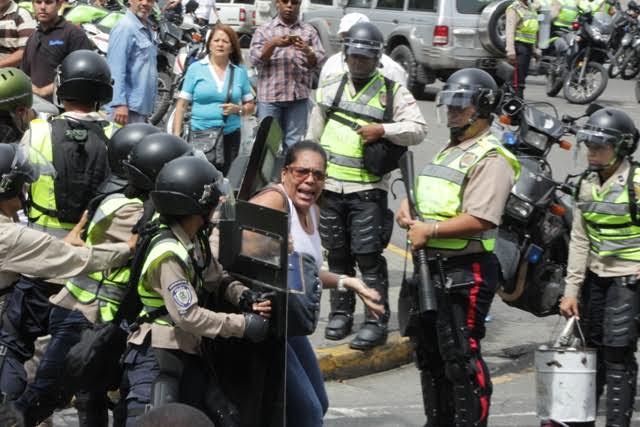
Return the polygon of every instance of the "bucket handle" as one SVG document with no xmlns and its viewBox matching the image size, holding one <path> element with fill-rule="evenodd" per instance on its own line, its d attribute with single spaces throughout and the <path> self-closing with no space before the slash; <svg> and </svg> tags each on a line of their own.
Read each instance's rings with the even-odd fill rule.
<svg viewBox="0 0 640 427">
<path fill-rule="evenodd" d="M 583 347 L 586 347 L 587 345 L 586 340 L 584 336 L 583 332 L 581 328 L 580 321 L 578 318 L 575 323 L 576 323 L 579 334 L 582 341 Z"/>
</svg>

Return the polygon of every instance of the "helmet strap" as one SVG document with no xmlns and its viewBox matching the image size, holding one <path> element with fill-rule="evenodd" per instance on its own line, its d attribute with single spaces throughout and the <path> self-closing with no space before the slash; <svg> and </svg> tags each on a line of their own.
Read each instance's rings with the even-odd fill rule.
<svg viewBox="0 0 640 427">
<path fill-rule="evenodd" d="M 458 143 L 462 142 L 464 135 L 469 128 L 476 122 L 479 117 L 477 110 L 470 118 L 466 124 L 460 127 L 450 127 L 450 137 L 451 141 Z"/>
</svg>

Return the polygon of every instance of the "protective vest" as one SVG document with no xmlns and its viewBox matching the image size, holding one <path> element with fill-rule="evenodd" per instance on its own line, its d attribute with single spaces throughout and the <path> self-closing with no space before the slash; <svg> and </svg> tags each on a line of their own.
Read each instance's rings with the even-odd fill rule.
<svg viewBox="0 0 640 427">
<path fill-rule="evenodd" d="M 579 9 L 576 0 L 559 0 L 561 7 L 560 11 L 553 24 L 558 27 L 571 27 L 572 23 L 577 20 L 579 13 Z"/>
<path fill-rule="evenodd" d="M 462 198 L 470 170 L 490 153 L 496 153 L 504 157 L 514 170 L 517 179 L 520 172 L 520 166 L 518 160 L 507 150 L 502 147 L 494 136 L 489 133 L 479 139 L 469 147 L 465 149 L 454 146 L 441 151 L 432 162 L 425 167 L 417 179 L 416 188 L 417 208 L 424 222 L 441 222 L 460 215 L 462 211 Z M 439 238 L 429 239 L 426 245 L 430 248 L 457 251 L 465 249 L 471 241 L 479 241 L 486 252 L 492 252 L 494 248 L 497 228 L 482 233 L 464 238 Z"/>
<path fill-rule="evenodd" d="M 515 34 L 515 41 L 531 44 L 535 44 L 537 40 L 537 35 L 539 27 L 538 15 L 536 12 L 525 6 L 518 0 L 516 0 L 507 8 L 514 10 L 520 19 Z"/>
<path fill-rule="evenodd" d="M 75 204 L 89 201 L 94 197 L 97 189 L 108 173 L 106 149 L 102 144 L 110 137 L 117 127 L 112 123 L 106 122 L 102 123 L 96 122 L 95 126 L 102 125 L 104 142 L 98 142 L 94 132 L 88 131 L 86 141 L 83 145 L 84 150 L 79 150 L 80 144 L 68 143 L 68 134 L 77 130 L 69 127 L 75 121 L 59 117 L 48 121 L 41 119 L 35 119 L 30 124 L 31 139 L 30 144 L 39 154 L 32 154 L 30 160 L 35 163 L 47 162 L 52 163 L 56 171 L 56 176 L 43 174 L 30 186 L 29 205 L 27 214 L 29 221 L 48 228 L 61 229 L 71 229 L 79 219 L 86 206 L 75 206 Z M 78 177 L 79 168 L 85 170 L 82 178 Z"/>
<path fill-rule="evenodd" d="M 130 275 L 130 269 L 128 265 L 109 272 L 94 272 L 90 274 L 77 276 L 67 281 L 65 287 L 80 303 L 89 304 L 95 301 L 99 301 L 101 320 L 107 322 L 112 321 L 118 308 L 126 293 Z M 142 211 L 142 199 L 130 199 L 121 194 L 112 194 L 104 199 L 93 216 L 88 227 L 86 242 L 88 246 L 104 241 L 104 236 L 118 211 L 125 206 L 138 205 Z"/>
<path fill-rule="evenodd" d="M 635 187 L 633 193 L 637 187 L 640 191 L 640 168 L 632 166 L 629 172 L 629 178 L 624 185 L 618 182 L 613 183 L 607 187 L 598 191 L 597 187 L 587 182 L 582 184 L 590 187 L 585 190 L 589 195 L 586 200 L 578 200 L 577 205 L 581 211 L 586 225 L 586 230 L 590 241 L 591 251 L 599 256 L 604 257 L 608 256 L 631 261 L 640 261 L 640 224 L 634 222 L 631 213 L 631 203 L 638 205 L 637 197 L 630 198 L 630 185 Z"/>
<path fill-rule="evenodd" d="M 159 293 L 152 289 L 148 282 L 147 272 L 169 257 L 173 257 L 179 261 L 188 275 L 189 282 L 196 288 L 200 285 L 200 280 L 188 251 L 176 237 L 164 226 L 163 231 L 155 237 L 151 244 L 151 248 L 148 253 L 145 259 L 138 284 L 138 291 L 143 307 L 140 317 L 144 317 L 156 310 L 165 308 L 165 304 L 162 297 Z M 174 326 L 174 323 L 168 314 L 155 318 L 154 323 L 165 326 Z"/>
<path fill-rule="evenodd" d="M 341 84 L 343 76 L 325 81 L 317 91 L 317 102 L 333 112 L 327 115 L 327 120 L 320 141 L 328 156 L 327 171 L 328 177 L 341 181 L 364 183 L 372 183 L 380 181 L 382 177 L 372 174 L 365 169 L 363 156 L 364 146 L 362 138 L 356 131 L 358 127 L 373 123 L 382 123 L 384 116 L 387 97 L 394 95 L 399 86 L 396 82 L 392 89 L 393 94 L 387 95 L 384 78 L 379 72 L 353 98 L 347 89 L 340 98 L 336 106 L 329 89 Z"/>
<path fill-rule="evenodd" d="M 590 11 L 595 14 L 595 13 L 600 11 L 608 13 L 610 7 L 605 0 L 592 0 L 594 1 L 586 0 L 581 0 L 579 3 L 579 8 L 585 12 Z"/>
</svg>

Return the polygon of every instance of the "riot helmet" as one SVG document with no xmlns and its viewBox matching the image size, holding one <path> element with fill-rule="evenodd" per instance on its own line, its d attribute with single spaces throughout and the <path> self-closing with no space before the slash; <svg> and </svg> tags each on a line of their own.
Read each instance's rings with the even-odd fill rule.
<svg viewBox="0 0 640 427">
<path fill-rule="evenodd" d="M 343 45 L 343 50 L 351 77 L 355 80 L 368 80 L 376 73 L 383 51 L 384 41 L 384 37 L 378 28 L 373 24 L 369 22 L 361 22 L 352 26 L 346 34 Z"/>
<path fill-rule="evenodd" d="M 483 70 L 472 68 L 466 68 L 455 72 L 449 77 L 436 99 L 437 117 L 439 123 L 448 125 L 453 139 L 458 139 L 479 118 L 490 118 L 500 97 L 499 89 L 493 77 Z M 463 123 L 452 123 L 451 112 L 466 110 L 469 107 L 475 107 L 475 112 Z"/>
<path fill-rule="evenodd" d="M 161 215 L 171 217 L 178 217 L 192 215 L 202 215 L 206 223 L 209 223 L 214 210 L 224 199 L 233 198 L 228 182 L 218 170 L 204 158 L 193 156 L 186 156 L 169 161 L 158 174 L 155 184 L 155 190 L 151 191 L 150 195 L 157 212 Z"/>
<path fill-rule="evenodd" d="M 69 54 L 57 68 L 54 84 L 55 88 L 54 98 L 60 106 L 60 100 L 76 101 L 87 105 L 96 103 L 102 105 L 111 101 L 113 93 L 111 74 L 110 69 L 105 59 L 97 53 L 89 50 L 78 50 Z"/>
<path fill-rule="evenodd" d="M 31 162 L 29 158 L 28 149 L 18 144 L 1 143 L 0 146 L 0 201 L 8 200 L 14 197 L 20 197 L 22 200 L 24 184 L 35 182 L 39 175 L 39 168 Z"/>
<path fill-rule="evenodd" d="M 176 136 L 167 133 L 157 132 L 146 136 L 136 145 L 132 149 L 127 159 L 122 162 L 128 181 L 129 186 L 140 192 L 145 193 L 153 189 L 155 180 L 159 172 L 166 163 L 176 158 L 193 152 L 190 145 L 182 139 Z"/>
<path fill-rule="evenodd" d="M 19 107 L 31 108 L 33 103 L 33 96 L 31 80 L 24 72 L 16 68 L 11 67 L 0 69 L 0 111 L 13 112 Z"/>
<path fill-rule="evenodd" d="M 123 161 L 127 160 L 130 153 L 134 146 L 141 142 L 143 138 L 148 135 L 162 132 L 158 128 L 150 124 L 144 123 L 133 123 L 117 130 L 107 144 L 108 150 L 109 165 L 112 174 L 120 178 L 126 179 L 127 177 L 123 164 Z"/>
<path fill-rule="evenodd" d="M 576 134 L 576 141 L 579 143 L 584 143 L 587 147 L 596 149 L 600 147 L 610 146 L 614 148 L 615 156 L 608 165 L 589 165 L 589 170 L 601 170 L 613 164 L 620 159 L 624 157 L 631 156 L 637 148 L 640 134 L 633 121 L 626 113 L 621 110 L 607 107 L 594 112 L 587 121 Z"/>
</svg>

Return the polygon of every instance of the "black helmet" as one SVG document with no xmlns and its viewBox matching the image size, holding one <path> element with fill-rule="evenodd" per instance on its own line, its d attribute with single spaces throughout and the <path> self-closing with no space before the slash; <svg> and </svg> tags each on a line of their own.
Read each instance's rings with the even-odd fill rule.
<svg viewBox="0 0 640 427">
<path fill-rule="evenodd" d="M 615 148 L 616 156 L 621 157 L 629 156 L 634 153 L 637 147 L 640 135 L 632 119 L 622 110 L 607 107 L 594 112 L 576 135 L 576 139 L 578 143 L 583 142 L 589 145 L 611 145 Z"/>
<path fill-rule="evenodd" d="M 159 172 L 166 163 L 181 156 L 192 152 L 191 146 L 182 139 L 176 136 L 166 133 L 160 132 L 145 136 L 138 144 L 134 146 L 129 155 L 127 160 L 123 162 L 124 168 L 127 175 L 129 185 L 143 192 L 147 192 L 153 189 L 155 180 Z"/>
<path fill-rule="evenodd" d="M 122 163 L 127 159 L 132 149 L 146 136 L 152 134 L 162 132 L 158 128 L 150 124 L 144 123 L 133 123 L 117 130 L 107 144 L 110 170 L 112 174 L 120 178 L 127 178 L 124 167 Z"/>
<path fill-rule="evenodd" d="M 373 24 L 369 22 L 361 22 L 352 26 L 347 33 L 344 39 L 344 51 L 345 55 L 349 55 L 354 54 L 379 59 L 382 55 L 384 42 L 384 38 L 380 30 Z"/>
<path fill-rule="evenodd" d="M 484 71 L 476 68 L 465 68 L 457 71 L 450 75 L 442 89 L 439 93 L 436 100 L 436 107 L 447 106 L 464 108 L 471 106 L 475 106 L 477 111 L 478 117 L 485 118 L 489 117 L 500 97 L 500 95 L 497 84 L 491 75 Z"/>
<path fill-rule="evenodd" d="M 150 195 L 157 212 L 161 215 L 175 216 L 196 215 L 210 215 L 212 210 L 218 205 L 220 198 L 223 194 L 223 174 L 205 159 L 193 156 L 178 158 L 167 163 L 159 173 L 156 180 L 155 189 Z"/>
<path fill-rule="evenodd" d="M 10 199 L 20 195 L 23 189 L 24 184 L 33 182 L 39 177 L 38 169 L 30 162 L 28 152 L 24 147 L 17 144 L 2 143 L 0 146 L 0 201 Z"/>
<path fill-rule="evenodd" d="M 69 54 L 58 67 L 56 71 L 56 93 L 55 95 L 58 100 L 67 100 L 76 101 L 85 104 L 92 104 L 94 103 L 105 104 L 111 101 L 113 93 L 111 75 L 109 67 L 105 59 L 95 52 L 88 50 L 78 50 Z"/>
</svg>

